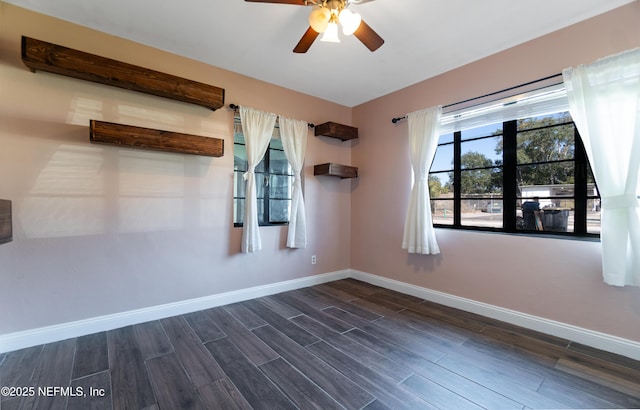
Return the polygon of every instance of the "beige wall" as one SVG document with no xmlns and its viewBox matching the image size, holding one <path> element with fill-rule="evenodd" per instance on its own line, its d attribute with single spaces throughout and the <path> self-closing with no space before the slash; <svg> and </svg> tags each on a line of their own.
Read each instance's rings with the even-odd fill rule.
<svg viewBox="0 0 640 410">
<path fill-rule="evenodd" d="M 640 341 L 640 288 L 613 288 L 604 284 L 601 277 L 601 256 L 599 243 L 559 239 L 544 239 L 518 236 L 437 229 L 437 236 L 442 254 L 435 256 L 408 255 L 401 247 L 403 227 L 410 188 L 406 121 L 393 125 L 390 118 L 420 109 L 440 104 L 446 105 L 562 72 L 563 68 L 583 63 L 640 45 L 640 1 L 524 44 L 354 108 L 353 119 L 361 134 L 360 142 L 353 149 L 353 163 L 360 167 L 360 179 L 352 197 L 352 268 L 485 303 L 633 340 Z"/>
<path fill-rule="evenodd" d="M 0 2 L 0 197 L 14 201 L 14 242 L 0 246 L 0 334 L 36 328 L 179 301 L 350 268 L 350 203 L 351 181 L 313 176 L 312 164 L 333 161 L 350 164 L 351 152 L 349 145 L 309 134 L 307 165 L 304 171 L 308 222 L 308 249 L 285 249 L 287 227 L 261 227 L 263 250 L 254 254 L 239 254 L 241 230 L 232 226 L 232 197 L 233 163 L 232 112 L 227 107 L 213 112 L 201 107 L 41 72 L 31 73 L 20 60 L 20 36 L 24 35 L 225 88 L 227 103 L 241 104 L 316 123 L 331 121 L 351 124 L 351 109 L 35 13 Z M 91 118 L 101 120 L 221 138 L 225 140 L 225 155 L 220 159 L 89 144 L 89 122 Z M 317 265 L 311 266 L 311 254 L 318 255 Z"/>
</svg>

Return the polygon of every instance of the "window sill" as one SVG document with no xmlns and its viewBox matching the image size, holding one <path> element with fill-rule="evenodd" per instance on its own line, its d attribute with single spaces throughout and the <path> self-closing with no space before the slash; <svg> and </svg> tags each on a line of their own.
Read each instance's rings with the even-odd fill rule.
<svg viewBox="0 0 640 410">
<path fill-rule="evenodd" d="M 521 237 L 530 237 L 548 239 L 580 241 L 585 242 L 600 242 L 600 236 L 596 234 L 591 234 L 584 236 L 578 236 L 573 234 L 558 232 L 541 234 L 543 233 L 519 232 L 508 232 L 487 228 L 484 229 L 475 227 L 456 227 L 445 225 L 434 225 L 434 229 L 442 229 L 452 231 L 460 231 L 471 232 L 487 234 L 503 235 Z"/>
<path fill-rule="evenodd" d="M 259 224 L 259 227 L 275 227 L 288 226 L 289 224 L 289 222 L 282 222 L 284 223 L 279 223 L 263 224 Z M 243 224 L 242 223 L 238 224 L 239 223 L 234 223 L 233 227 L 236 228 L 242 228 L 243 226 Z"/>
</svg>

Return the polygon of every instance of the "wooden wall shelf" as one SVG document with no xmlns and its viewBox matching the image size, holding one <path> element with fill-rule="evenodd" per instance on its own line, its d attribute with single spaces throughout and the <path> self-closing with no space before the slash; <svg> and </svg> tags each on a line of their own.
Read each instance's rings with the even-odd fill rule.
<svg viewBox="0 0 640 410">
<path fill-rule="evenodd" d="M 354 139 L 358 138 L 358 128 L 332 122 L 328 122 L 315 126 L 315 136 L 321 135 L 339 139 L 343 141 Z"/>
<path fill-rule="evenodd" d="M 90 141 L 94 143 L 100 143 L 163 151 L 206 156 L 221 157 L 224 153 L 224 139 L 219 139 L 193 135 L 125 125 L 114 123 L 90 120 Z"/>
<path fill-rule="evenodd" d="M 91 54 L 23 36 L 22 41 L 22 59 L 25 65 L 33 72 L 40 70 L 144 93 L 203 106 L 215 110 L 224 106 L 224 89 L 194 81 Z"/>
<path fill-rule="evenodd" d="M 325 163 L 323 164 L 319 164 L 314 166 L 314 176 L 322 175 L 338 177 L 342 179 L 349 178 L 358 178 L 358 168 L 356 167 L 331 163 Z"/>
</svg>

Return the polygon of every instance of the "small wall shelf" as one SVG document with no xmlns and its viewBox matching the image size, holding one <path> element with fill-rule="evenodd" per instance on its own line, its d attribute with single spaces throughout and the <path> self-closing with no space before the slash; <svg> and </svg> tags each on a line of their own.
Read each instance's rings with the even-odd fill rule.
<svg viewBox="0 0 640 410">
<path fill-rule="evenodd" d="M 339 139 L 343 141 L 354 139 L 358 138 L 358 128 L 345 125 L 333 122 L 327 122 L 322 124 L 315 126 L 315 136 L 326 136 Z"/>
<path fill-rule="evenodd" d="M 331 163 L 325 163 L 323 164 L 319 164 L 314 166 L 314 175 L 324 175 L 329 176 L 338 177 L 342 179 L 351 178 L 358 178 L 358 168 L 356 167 Z"/>
<path fill-rule="evenodd" d="M 90 120 L 90 141 L 94 143 L 100 143 L 163 151 L 206 156 L 221 157 L 224 153 L 224 139 L 213 138 L 147 128 L 130 126 L 114 123 Z"/>
<path fill-rule="evenodd" d="M 25 65 L 33 72 L 40 70 L 75 78 L 153 95 L 203 106 L 215 110 L 224 106 L 224 89 L 217 87 L 129 64 L 50 43 L 23 36 L 22 41 L 22 59 Z"/>
</svg>

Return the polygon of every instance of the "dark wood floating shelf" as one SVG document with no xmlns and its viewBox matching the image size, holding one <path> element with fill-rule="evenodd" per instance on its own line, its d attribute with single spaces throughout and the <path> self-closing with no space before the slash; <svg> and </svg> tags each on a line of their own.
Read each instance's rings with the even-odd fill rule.
<svg viewBox="0 0 640 410">
<path fill-rule="evenodd" d="M 224 89 L 198 82 L 106 58 L 27 37 L 22 36 L 22 59 L 25 65 L 33 72 L 40 70 L 135 91 L 202 106 L 215 110 L 224 106 Z"/>
<path fill-rule="evenodd" d="M 358 128 L 345 125 L 333 122 L 327 122 L 322 124 L 315 126 L 315 136 L 326 136 L 339 139 L 343 141 L 354 139 L 358 138 Z"/>
<path fill-rule="evenodd" d="M 224 153 L 224 139 L 213 138 L 147 128 L 131 126 L 114 123 L 90 120 L 90 141 L 94 143 L 100 143 L 163 151 L 206 156 L 221 157 Z"/>
<path fill-rule="evenodd" d="M 338 177 L 342 179 L 349 178 L 358 178 L 358 168 L 356 167 L 331 163 L 326 163 L 324 164 L 319 164 L 314 166 L 314 176 L 322 175 Z"/>
</svg>

